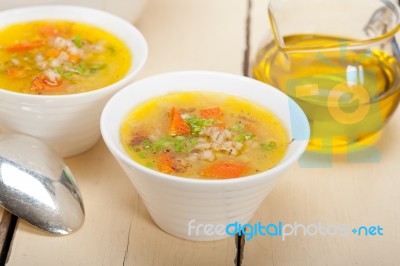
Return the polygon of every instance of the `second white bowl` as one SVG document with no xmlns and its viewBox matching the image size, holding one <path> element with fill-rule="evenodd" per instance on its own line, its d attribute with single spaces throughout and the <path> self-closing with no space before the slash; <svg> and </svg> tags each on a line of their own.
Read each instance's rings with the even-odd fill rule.
<svg viewBox="0 0 400 266">
<path fill-rule="evenodd" d="M 101 118 L 101 132 L 106 145 L 122 167 L 141 196 L 153 220 L 164 230 L 171 235 L 190 240 L 216 240 L 230 236 L 224 230 L 228 224 L 236 222 L 243 224 L 247 223 L 261 203 L 281 177 L 283 172 L 297 160 L 305 150 L 307 146 L 310 132 L 308 121 L 305 115 L 298 105 L 287 96 L 273 87 L 252 79 L 235 75 L 213 72 L 177 72 L 155 76 L 138 81 L 123 89 L 110 99 L 103 111 Z M 145 167 L 135 162 L 124 152 L 120 139 L 120 129 L 122 121 L 132 109 L 141 103 L 154 97 L 160 96 L 170 92 L 188 91 L 203 90 L 223 93 L 242 97 L 267 108 L 275 114 L 287 128 L 289 135 L 293 139 L 284 158 L 274 168 L 258 174 L 234 179 L 216 180 L 204 180 L 178 177 L 161 173 Z"/>
</svg>

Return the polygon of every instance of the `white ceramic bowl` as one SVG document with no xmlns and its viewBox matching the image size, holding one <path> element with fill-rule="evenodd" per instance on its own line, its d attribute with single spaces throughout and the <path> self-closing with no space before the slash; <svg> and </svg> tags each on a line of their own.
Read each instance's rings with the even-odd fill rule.
<svg viewBox="0 0 400 266">
<path fill-rule="evenodd" d="M 125 43 L 133 56 L 133 64 L 126 76 L 117 82 L 101 89 L 83 93 L 67 95 L 48 96 L 42 95 L 30 95 L 8 91 L 0 88 L 0 130 L 4 133 L 21 133 L 41 139 L 51 146 L 63 157 L 68 157 L 81 153 L 94 145 L 100 137 L 99 121 L 101 112 L 106 102 L 116 91 L 130 83 L 144 65 L 147 59 L 148 50 L 146 41 L 142 35 L 133 25 L 118 17 L 99 10 L 84 7 L 55 5 L 51 6 L 29 7 L 0 11 L 0 23 L 1 27 L 20 22 L 48 19 L 71 20 L 93 25 L 103 29 L 115 35 Z"/>
<path fill-rule="evenodd" d="M 309 139 L 309 125 L 305 115 L 295 102 L 278 90 L 268 85 L 252 79 L 236 75 L 214 72 L 200 72 L 180 72 L 163 74 L 138 81 L 123 89 L 111 98 L 103 111 L 101 118 L 101 132 L 107 146 L 122 167 L 141 196 L 150 214 L 157 225 L 169 234 L 182 238 L 192 240 L 214 240 L 224 238 L 229 235 L 223 232 L 223 228 L 230 223 L 237 222 L 241 224 L 247 223 L 261 203 L 281 177 L 283 172 L 298 159 L 305 150 Z M 290 145 L 286 155 L 279 164 L 272 169 L 255 175 L 235 179 L 217 180 L 203 180 L 177 177 L 152 170 L 141 165 L 132 160 L 123 150 L 120 139 L 120 127 L 123 120 L 134 107 L 147 100 L 171 92 L 188 91 L 201 90 L 214 91 L 242 97 L 266 107 L 276 115 L 283 122 L 294 141 Z M 210 224 L 207 230 L 204 230 L 206 224 Z"/>
</svg>

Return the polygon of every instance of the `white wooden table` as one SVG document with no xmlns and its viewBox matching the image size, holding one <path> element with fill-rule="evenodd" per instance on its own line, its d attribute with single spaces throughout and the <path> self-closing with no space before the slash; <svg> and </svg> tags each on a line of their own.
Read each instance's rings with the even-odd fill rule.
<svg viewBox="0 0 400 266">
<path fill-rule="evenodd" d="M 297 164 L 291 169 L 263 203 L 252 219 L 252 223 L 263 222 L 342 224 L 359 225 L 381 225 L 384 229 L 384 235 L 373 237 L 339 236 L 293 236 L 283 241 L 280 237 L 257 236 L 243 245 L 243 265 L 273 265 L 277 266 L 296 265 L 330 265 L 334 266 L 351 265 L 400 265 L 400 143 L 399 139 L 400 125 L 400 112 L 397 112 L 385 129 L 384 136 L 377 144 L 382 156 L 379 163 L 348 163 L 345 156 L 335 156 L 332 168 L 302 168 Z M 173 265 L 234 265 L 237 250 L 234 237 L 214 242 L 191 242 L 175 238 L 161 231 L 151 219 L 141 199 L 101 140 L 94 148 L 83 154 L 66 160 L 80 185 L 86 208 L 86 219 L 83 227 L 71 235 L 63 237 L 50 236 L 39 231 L 22 221 L 18 224 L 10 250 L 7 265 Z M 142 17 L 136 24 L 147 39 L 149 46 L 149 60 L 137 79 L 160 73 L 179 70 L 214 70 L 240 74 L 248 73 L 245 57 L 253 60 L 269 26 L 266 11 L 268 0 L 252 0 L 250 14 L 251 22 L 247 30 L 249 0 L 150 0 Z M 246 33 L 249 33 L 250 54 L 246 53 Z"/>
</svg>

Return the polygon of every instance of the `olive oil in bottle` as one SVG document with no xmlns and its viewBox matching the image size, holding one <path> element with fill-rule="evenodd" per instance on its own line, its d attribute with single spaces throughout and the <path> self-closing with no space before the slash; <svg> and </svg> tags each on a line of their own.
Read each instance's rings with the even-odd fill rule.
<svg viewBox="0 0 400 266">
<path fill-rule="evenodd" d="M 279 50 L 273 42 L 267 45 L 260 51 L 253 71 L 255 78 L 280 89 L 294 99 L 304 110 L 309 120 L 311 128 L 311 136 L 309 149 L 325 152 L 343 152 L 369 145 L 376 140 L 383 126 L 395 109 L 399 101 L 399 61 L 381 49 L 352 49 L 346 45 L 347 39 L 335 37 L 318 35 L 292 35 L 284 38 L 284 42 L 287 47 L 303 47 L 314 46 L 323 48 L 332 43 L 339 43 L 339 49 L 314 49 L 310 51 L 298 51 L 284 52 Z"/>
</svg>

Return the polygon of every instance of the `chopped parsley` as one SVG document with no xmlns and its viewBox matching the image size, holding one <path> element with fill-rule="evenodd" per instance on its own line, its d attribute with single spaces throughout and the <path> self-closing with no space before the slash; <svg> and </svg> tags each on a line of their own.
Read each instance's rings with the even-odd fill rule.
<svg viewBox="0 0 400 266">
<path fill-rule="evenodd" d="M 254 135 L 250 133 L 247 132 L 239 135 L 238 136 L 236 140 L 239 142 L 244 142 L 245 140 L 249 140 L 255 137 L 254 136 Z"/>
<path fill-rule="evenodd" d="M 96 64 L 88 65 L 83 62 L 81 63 L 79 63 L 79 64 L 72 67 L 75 71 L 81 75 L 86 76 L 87 76 L 94 73 L 107 67 L 107 64 Z"/>
<path fill-rule="evenodd" d="M 155 163 L 153 162 L 148 162 L 144 165 L 149 168 L 154 168 L 155 167 Z"/>
<path fill-rule="evenodd" d="M 80 75 L 87 76 L 90 74 L 90 70 L 87 65 L 83 62 L 77 65 L 72 67 L 75 71 L 77 71 Z"/>
<path fill-rule="evenodd" d="M 78 35 L 73 38 L 73 43 L 74 43 L 76 47 L 81 48 L 83 47 L 83 43 L 82 39 L 80 35 Z"/>
<path fill-rule="evenodd" d="M 242 123 L 238 122 L 240 123 L 237 123 L 230 128 L 231 131 L 236 133 L 237 134 L 236 141 L 240 142 L 244 142 L 245 140 L 249 140 L 254 138 L 254 136 L 253 134 L 246 131 L 246 126 Z"/>
<path fill-rule="evenodd" d="M 273 150 L 277 148 L 277 143 L 274 141 L 270 141 L 268 144 L 262 143 L 260 145 L 263 149 L 269 151 Z"/>
<path fill-rule="evenodd" d="M 209 127 L 216 123 L 219 120 L 213 119 L 205 119 L 199 118 L 195 116 L 185 116 L 184 119 L 186 121 L 190 128 L 192 133 L 195 134 L 197 134 L 201 132 L 204 127 Z"/>
<path fill-rule="evenodd" d="M 164 151 L 171 150 L 177 152 L 191 152 L 198 141 L 196 137 L 190 136 L 187 137 L 183 136 L 167 136 L 154 141 L 153 142 L 147 139 L 140 143 L 139 146 L 134 146 L 140 149 L 138 150 L 144 151 L 146 150 L 154 153 L 158 153 Z M 141 158 L 145 158 L 144 155 L 141 153 L 137 155 Z"/>
</svg>

